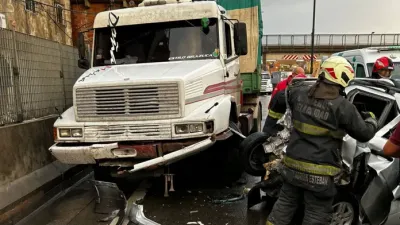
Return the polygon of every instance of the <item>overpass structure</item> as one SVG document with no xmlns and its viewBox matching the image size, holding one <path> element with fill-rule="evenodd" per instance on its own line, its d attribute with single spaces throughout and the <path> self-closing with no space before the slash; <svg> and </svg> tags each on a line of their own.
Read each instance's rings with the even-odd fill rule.
<svg viewBox="0 0 400 225">
<path fill-rule="evenodd" d="M 320 59 L 324 56 L 329 56 L 333 53 L 348 50 L 376 46 L 400 45 L 400 34 L 376 34 L 373 33 L 369 34 L 315 34 L 314 51 L 314 59 Z M 293 35 L 264 35 L 262 42 L 263 46 L 263 60 L 303 60 L 307 61 L 311 59 L 311 34 L 295 34 Z"/>
</svg>

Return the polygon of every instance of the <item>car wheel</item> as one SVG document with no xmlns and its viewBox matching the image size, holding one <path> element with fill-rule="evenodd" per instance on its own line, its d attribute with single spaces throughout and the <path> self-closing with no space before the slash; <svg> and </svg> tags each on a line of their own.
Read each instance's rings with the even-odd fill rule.
<svg viewBox="0 0 400 225">
<path fill-rule="evenodd" d="M 251 175 L 256 176 L 261 176 L 265 175 L 266 171 L 263 164 L 269 161 L 269 156 L 265 153 L 263 145 L 269 136 L 263 132 L 257 132 L 250 135 L 241 143 L 240 148 L 240 152 L 242 163 L 246 172 Z"/>
<path fill-rule="evenodd" d="M 332 221 L 330 225 L 354 225 L 358 224 L 357 221 L 359 212 L 358 209 L 358 205 L 356 200 L 350 196 L 344 195 L 340 195 L 335 198 L 335 200 L 333 206 L 333 211 Z"/>
</svg>

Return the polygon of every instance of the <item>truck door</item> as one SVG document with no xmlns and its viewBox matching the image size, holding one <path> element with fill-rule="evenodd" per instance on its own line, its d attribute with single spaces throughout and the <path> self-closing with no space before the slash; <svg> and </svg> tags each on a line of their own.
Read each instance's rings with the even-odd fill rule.
<svg viewBox="0 0 400 225">
<path fill-rule="evenodd" d="M 227 20 L 223 20 L 223 28 L 225 36 L 224 41 L 224 46 L 223 55 L 225 63 L 225 94 L 231 94 L 235 98 L 237 105 L 238 109 L 240 109 L 241 96 L 240 92 L 241 88 L 239 57 L 234 53 L 234 47 L 233 45 L 234 41 L 233 34 L 234 34 L 233 30 L 233 26 L 232 22 Z"/>
</svg>

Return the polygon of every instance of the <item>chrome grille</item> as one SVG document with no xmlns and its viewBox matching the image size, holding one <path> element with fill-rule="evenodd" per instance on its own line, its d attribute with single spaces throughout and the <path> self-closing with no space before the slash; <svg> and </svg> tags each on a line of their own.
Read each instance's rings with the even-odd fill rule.
<svg viewBox="0 0 400 225">
<path fill-rule="evenodd" d="M 143 84 L 124 86 L 85 88 L 78 88 L 76 91 L 76 99 L 77 115 L 79 119 L 86 118 L 113 117 L 125 118 L 130 120 L 135 119 L 143 119 L 139 117 L 147 117 L 152 118 L 161 116 L 165 116 L 167 118 L 176 117 L 180 115 L 178 83 L 160 83 L 158 84 Z"/>
<path fill-rule="evenodd" d="M 171 137 L 171 124 L 139 124 L 137 125 L 104 125 L 88 126 L 84 128 L 84 137 L 86 141 L 117 141 L 140 140 L 153 140 L 169 138 Z"/>
</svg>

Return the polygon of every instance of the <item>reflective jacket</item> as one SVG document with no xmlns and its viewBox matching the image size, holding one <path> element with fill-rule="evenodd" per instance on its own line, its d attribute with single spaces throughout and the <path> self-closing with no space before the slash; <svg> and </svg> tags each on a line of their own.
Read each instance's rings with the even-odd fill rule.
<svg viewBox="0 0 400 225">
<path fill-rule="evenodd" d="M 273 99 L 276 94 L 281 91 L 286 89 L 289 84 L 293 78 L 307 78 L 304 74 L 300 74 L 296 75 L 293 74 L 289 76 L 289 77 L 278 83 L 274 89 L 271 94 L 271 99 Z M 269 109 L 271 105 L 271 101 L 268 107 Z"/>
<path fill-rule="evenodd" d="M 369 118 L 365 120 L 360 115 L 355 106 L 337 92 L 336 97 L 329 98 L 337 88 L 327 84 L 322 84 L 317 86 L 318 95 L 323 97 L 309 97 L 310 85 L 305 85 L 302 81 L 290 86 L 287 94 L 289 106 L 292 112 L 293 129 L 291 135 L 286 151 L 286 155 L 283 160 L 284 164 L 288 167 L 299 171 L 312 174 L 334 176 L 341 172 L 341 156 L 340 151 L 342 140 L 346 133 L 355 139 L 361 142 L 366 142 L 373 138 L 377 129 L 377 123 L 375 119 Z M 285 92 L 281 91 L 275 96 L 270 109 L 266 123 L 273 125 L 273 121 L 277 121 L 284 114 L 286 109 L 285 98 Z"/>
</svg>

